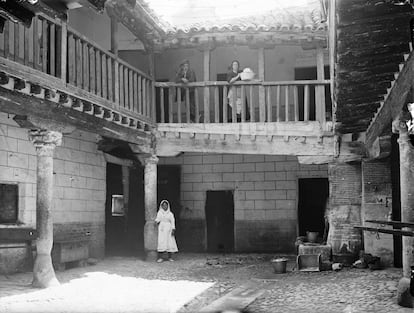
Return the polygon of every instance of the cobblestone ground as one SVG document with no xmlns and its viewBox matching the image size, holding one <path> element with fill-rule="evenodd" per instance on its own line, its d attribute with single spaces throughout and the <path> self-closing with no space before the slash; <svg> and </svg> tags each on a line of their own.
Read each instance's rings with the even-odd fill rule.
<svg viewBox="0 0 414 313">
<path fill-rule="evenodd" d="M 327 272 L 313 273 L 291 272 L 293 262 L 288 263 L 288 274 L 273 274 L 269 255 L 235 255 L 227 257 L 199 254 L 181 254 L 176 262 L 148 263 L 135 258 L 107 258 L 96 265 L 70 269 L 56 274 L 62 285 L 51 290 L 38 290 L 30 288 L 31 273 L 26 273 L 0 277 L 0 312 L 175 312 L 184 313 L 195 312 L 240 285 L 254 282 L 258 288 L 263 288 L 266 292 L 247 308 L 253 313 L 304 312 L 333 313 L 338 312 L 351 313 L 368 312 L 413 313 L 414 309 L 404 309 L 395 304 L 397 282 L 401 276 L 401 270 L 394 269 L 372 272 L 368 270 L 345 269 L 339 272 Z"/>
</svg>

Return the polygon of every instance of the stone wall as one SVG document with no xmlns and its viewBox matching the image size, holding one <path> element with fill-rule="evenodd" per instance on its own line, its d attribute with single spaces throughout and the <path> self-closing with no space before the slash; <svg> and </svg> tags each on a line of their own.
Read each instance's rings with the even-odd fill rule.
<svg viewBox="0 0 414 313">
<path fill-rule="evenodd" d="M 296 157 L 288 156 L 240 155 L 205 154 L 185 153 L 178 157 L 172 158 L 160 158 L 160 164 L 181 165 L 181 203 L 182 207 L 180 217 L 182 239 L 179 243 L 182 250 L 201 251 L 206 250 L 206 236 L 205 213 L 206 191 L 211 190 L 234 190 L 235 226 L 235 251 L 257 251 L 294 252 L 294 242 L 297 235 L 297 201 L 298 195 L 297 178 L 306 178 L 327 177 L 327 165 L 300 165 Z"/>
<path fill-rule="evenodd" d="M 363 179 L 362 192 L 362 220 L 387 220 L 392 217 L 392 193 L 391 174 L 390 161 L 387 159 L 367 162 L 362 162 L 362 175 Z M 370 232 L 364 232 L 364 248 L 365 252 L 381 257 L 382 263 L 387 266 L 392 266 L 394 261 L 393 236 L 390 234 L 374 234 Z M 378 227 L 378 224 L 364 223 L 367 226 L 374 227 Z M 392 227 L 387 227 L 391 229 Z"/>
<path fill-rule="evenodd" d="M 96 134 L 91 134 L 75 130 L 73 134 L 64 136 L 62 146 L 56 148 L 54 160 L 54 184 L 53 207 L 53 220 L 55 224 L 55 233 L 61 237 L 70 236 L 70 232 L 77 231 L 91 238 L 90 249 L 92 257 L 102 257 L 104 253 L 104 240 L 106 172 L 106 163 L 101 152 L 97 150 L 96 141 Z M 0 227 L 21 227 L 25 226 L 35 227 L 36 223 L 36 154 L 34 146 L 28 139 L 28 131 L 19 127 L 13 120 L 11 115 L 0 113 L 0 182 L 13 183 L 18 183 L 19 195 L 19 206 L 18 219 L 21 225 L 0 225 Z M 11 253 L 12 249 L 0 250 L 0 253 Z"/>
</svg>

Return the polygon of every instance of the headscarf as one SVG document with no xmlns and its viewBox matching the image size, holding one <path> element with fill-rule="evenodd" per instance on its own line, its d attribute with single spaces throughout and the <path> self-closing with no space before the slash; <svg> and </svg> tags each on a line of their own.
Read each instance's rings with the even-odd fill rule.
<svg viewBox="0 0 414 313">
<path fill-rule="evenodd" d="M 170 205 L 168 201 L 169 200 L 162 200 L 160 203 L 159 207 L 159 211 L 164 212 L 162 213 L 166 213 L 170 212 Z M 163 202 L 164 203 L 167 203 L 167 210 L 164 210 L 162 207 Z"/>
</svg>

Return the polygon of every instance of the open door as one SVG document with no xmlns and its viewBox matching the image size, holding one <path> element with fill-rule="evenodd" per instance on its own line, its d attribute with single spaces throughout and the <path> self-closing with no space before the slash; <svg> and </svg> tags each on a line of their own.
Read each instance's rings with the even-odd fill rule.
<svg viewBox="0 0 414 313">
<path fill-rule="evenodd" d="M 207 250 L 210 252 L 234 252 L 234 202 L 233 191 L 226 190 L 228 191 L 207 191 L 206 207 L 205 209 L 206 213 L 207 233 Z"/>
</svg>

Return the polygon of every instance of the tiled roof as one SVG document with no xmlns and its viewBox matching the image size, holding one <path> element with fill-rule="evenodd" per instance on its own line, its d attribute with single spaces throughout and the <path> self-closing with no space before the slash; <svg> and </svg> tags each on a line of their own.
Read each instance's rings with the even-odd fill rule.
<svg viewBox="0 0 414 313">
<path fill-rule="evenodd" d="M 184 24 L 173 25 L 157 17 L 161 27 L 163 28 L 167 35 L 184 34 L 192 35 L 201 33 L 234 32 L 299 32 L 318 32 L 327 30 L 327 25 L 324 20 L 321 4 L 320 0 L 309 0 L 306 6 L 295 6 L 284 8 L 276 8 L 260 15 L 253 15 L 235 18 L 201 20 L 197 22 Z M 147 7 L 150 12 L 156 16 L 156 12 L 152 10 L 144 2 L 143 5 Z"/>
</svg>

